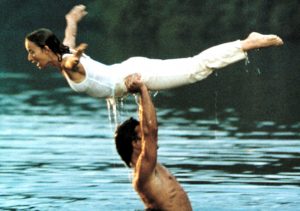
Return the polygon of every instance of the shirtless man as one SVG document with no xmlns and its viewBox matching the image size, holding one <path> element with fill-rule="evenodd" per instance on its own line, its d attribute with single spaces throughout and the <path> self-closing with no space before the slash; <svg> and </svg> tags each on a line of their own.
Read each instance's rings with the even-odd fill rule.
<svg viewBox="0 0 300 211">
<path fill-rule="evenodd" d="M 126 78 L 125 83 L 130 93 L 139 93 L 139 121 L 131 118 L 117 128 L 115 139 L 117 151 L 127 166 L 133 168 L 133 186 L 141 198 L 147 210 L 182 211 L 188 211 L 192 210 L 191 204 L 186 193 L 175 178 L 164 166 L 157 162 L 158 134 L 158 129 L 156 116 L 156 112 L 147 88 L 145 84 L 141 80 L 140 75 L 134 74 Z"/>
</svg>

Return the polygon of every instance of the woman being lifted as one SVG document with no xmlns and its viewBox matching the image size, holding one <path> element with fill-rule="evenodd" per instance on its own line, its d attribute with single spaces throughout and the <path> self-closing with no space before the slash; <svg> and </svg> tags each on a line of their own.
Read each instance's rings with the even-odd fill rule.
<svg viewBox="0 0 300 211">
<path fill-rule="evenodd" d="M 91 58 L 84 53 L 87 47 L 86 43 L 75 47 L 75 41 L 77 29 L 77 24 L 87 13 L 83 5 L 76 6 L 66 15 L 67 25 L 63 44 L 51 30 L 42 28 L 34 31 L 26 36 L 25 41 L 25 47 L 28 53 L 28 60 L 36 64 L 38 68 L 42 69 L 48 66 L 53 66 L 58 68 L 64 76 L 73 90 L 77 92 L 84 92 L 94 97 L 102 98 L 113 97 L 121 97 L 127 93 L 127 89 L 124 80 L 127 76 L 134 73 L 138 73 L 141 77 L 142 82 L 147 86 L 149 90 L 163 90 L 190 84 L 204 79 L 210 75 L 215 69 L 219 69 L 239 61 L 245 59 L 248 51 L 255 49 L 282 45 L 283 41 L 277 35 L 264 35 L 259 33 L 253 32 L 245 39 L 221 44 L 207 49 L 192 57 L 162 60 L 143 57 L 133 57 L 123 62 L 112 65 L 105 65 Z"/>
</svg>

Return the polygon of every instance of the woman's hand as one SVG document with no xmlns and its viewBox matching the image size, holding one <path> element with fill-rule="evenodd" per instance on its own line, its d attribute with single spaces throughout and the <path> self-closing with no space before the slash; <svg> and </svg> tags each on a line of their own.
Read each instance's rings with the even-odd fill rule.
<svg viewBox="0 0 300 211">
<path fill-rule="evenodd" d="M 74 57 L 77 57 L 79 59 L 85 51 L 87 49 L 88 45 L 85 43 L 81 43 L 80 45 L 75 48 L 75 52 L 73 53 Z"/>
<path fill-rule="evenodd" d="M 85 9 L 87 8 L 83 5 L 77 5 L 73 7 L 70 11 L 65 17 L 67 22 L 69 23 L 72 22 L 76 23 L 80 21 L 85 15 L 87 15 L 88 12 Z"/>
<path fill-rule="evenodd" d="M 67 25 L 65 31 L 65 37 L 62 43 L 72 49 L 74 49 L 76 45 L 76 41 L 77 27 L 78 22 L 86 15 L 87 15 L 86 7 L 83 5 L 76 5 L 71 9 L 69 13 L 65 16 Z"/>
<path fill-rule="evenodd" d="M 69 56 L 64 59 L 63 58 L 62 65 L 62 69 L 74 71 L 77 71 L 77 66 L 79 63 L 80 58 L 84 52 L 86 50 L 88 45 L 86 43 L 82 43 L 82 44 L 75 48 L 75 53 L 74 51 L 73 56 Z"/>
</svg>

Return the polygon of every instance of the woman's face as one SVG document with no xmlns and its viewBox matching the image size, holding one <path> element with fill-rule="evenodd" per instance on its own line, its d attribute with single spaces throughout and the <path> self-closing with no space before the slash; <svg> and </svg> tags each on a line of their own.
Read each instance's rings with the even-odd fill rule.
<svg viewBox="0 0 300 211">
<path fill-rule="evenodd" d="M 50 60 L 49 53 L 49 49 L 47 48 L 42 48 L 38 46 L 34 43 L 26 39 L 25 42 L 25 47 L 28 53 L 28 61 L 32 62 L 34 64 L 40 69 L 44 68 L 45 67 L 49 64 Z"/>
</svg>

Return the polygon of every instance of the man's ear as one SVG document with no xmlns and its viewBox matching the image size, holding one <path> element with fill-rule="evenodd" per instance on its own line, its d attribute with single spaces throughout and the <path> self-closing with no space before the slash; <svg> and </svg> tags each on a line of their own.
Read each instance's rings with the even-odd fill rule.
<svg viewBox="0 0 300 211">
<path fill-rule="evenodd" d="M 133 140 L 132 143 L 132 147 L 135 148 L 139 148 L 141 144 L 140 141 L 136 140 Z"/>
<path fill-rule="evenodd" d="M 137 146 L 137 142 L 134 140 L 130 143 L 133 145 L 131 146 L 135 148 Z"/>
</svg>

